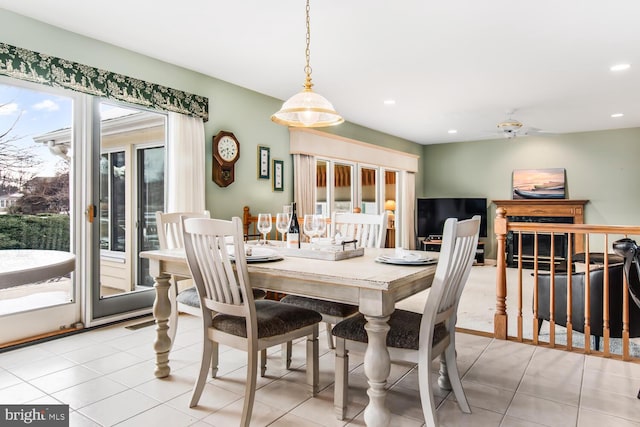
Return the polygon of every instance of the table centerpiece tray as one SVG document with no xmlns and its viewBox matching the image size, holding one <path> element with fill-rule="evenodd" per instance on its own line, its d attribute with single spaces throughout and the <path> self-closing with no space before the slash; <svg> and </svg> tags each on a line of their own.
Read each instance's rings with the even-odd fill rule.
<svg viewBox="0 0 640 427">
<path fill-rule="evenodd" d="M 362 256 L 364 255 L 364 247 L 354 248 L 353 243 L 344 245 L 340 244 L 318 244 L 314 245 L 307 243 L 301 244 L 301 248 L 288 248 L 281 242 L 273 241 L 269 241 L 266 246 L 272 249 L 282 255 L 289 257 L 294 257 L 315 259 L 333 261 L 337 261 Z"/>
</svg>

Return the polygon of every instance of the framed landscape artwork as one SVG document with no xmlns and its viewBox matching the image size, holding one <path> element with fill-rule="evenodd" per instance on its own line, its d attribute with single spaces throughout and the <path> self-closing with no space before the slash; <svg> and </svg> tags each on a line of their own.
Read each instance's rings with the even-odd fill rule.
<svg viewBox="0 0 640 427">
<path fill-rule="evenodd" d="M 513 171 L 513 199 L 561 199 L 565 198 L 565 168 L 550 168 L 548 169 L 522 169 Z"/>
</svg>

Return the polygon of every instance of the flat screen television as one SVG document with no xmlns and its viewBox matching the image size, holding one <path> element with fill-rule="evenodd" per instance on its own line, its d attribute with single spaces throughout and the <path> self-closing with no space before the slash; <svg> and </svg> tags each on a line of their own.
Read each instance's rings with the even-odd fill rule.
<svg viewBox="0 0 640 427">
<path fill-rule="evenodd" d="M 476 215 L 480 215 L 481 219 L 480 232 L 480 237 L 487 237 L 487 198 L 417 198 L 417 234 L 418 238 L 437 239 L 441 238 L 444 225 L 447 218 L 452 217 L 458 218 L 459 220 L 468 219 Z"/>
</svg>

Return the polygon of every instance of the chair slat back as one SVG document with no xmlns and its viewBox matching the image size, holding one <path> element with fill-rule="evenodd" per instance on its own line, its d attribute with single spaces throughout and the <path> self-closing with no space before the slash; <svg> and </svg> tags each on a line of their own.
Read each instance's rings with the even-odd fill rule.
<svg viewBox="0 0 640 427">
<path fill-rule="evenodd" d="M 458 304 L 475 258 L 479 234 L 480 222 L 480 216 L 475 216 L 471 219 L 462 221 L 452 218 L 446 220 L 443 231 L 443 237 L 441 249 L 434 279 L 423 313 L 420 342 L 423 342 L 423 333 L 426 334 L 427 325 L 432 329 L 435 324 L 444 321 L 449 321 L 451 327 L 455 325 Z M 431 342 L 431 339 L 425 336 L 426 342 Z"/>
<path fill-rule="evenodd" d="M 200 298 L 204 314 L 212 315 L 206 310 L 238 316 L 249 317 L 255 309 L 253 305 L 253 298 L 248 277 L 244 245 L 242 225 L 240 218 L 235 217 L 230 221 L 211 219 L 192 218 L 183 220 L 183 232 L 187 261 Z M 232 264 L 232 256 L 235 263 L 235 270 Z"/>
<path fill-rule="evenodd" d="M 165 213 L 158 211 L 156 213 L 156 222 L 159 244 L 161 249 L 167 249 L 184 248 L 181 218 L 210 218 L 209 210 L 202 213 L 190 212 L 185 212 Z"/>
<path fill-rule="evenodd" d="M 332 229 L 331 236 L 335 237 L 338 232 L 346 240 L 357 239 L 357 247 L 377 248 L 381 248 L 385 247 L 387 215 L 386 212 L 381 214 L 345 213 L 335 213 L 332 215 L 331 228 Z"/>
</svg>

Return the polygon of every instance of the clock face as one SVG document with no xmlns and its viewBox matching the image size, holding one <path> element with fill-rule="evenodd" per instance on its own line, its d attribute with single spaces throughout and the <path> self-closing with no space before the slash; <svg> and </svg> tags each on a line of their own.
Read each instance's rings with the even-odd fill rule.
<svg viewBox="0 0 640 427">
<path fill-rule="evenodd" d="M 237 157 L 238 153 L 238 145 L 236 141 L 232 137 L 228 136 L 223 136 L 218 143 L 218 153 L 223 160 L 228 161 L 232 161 Z"/>
</svg>

